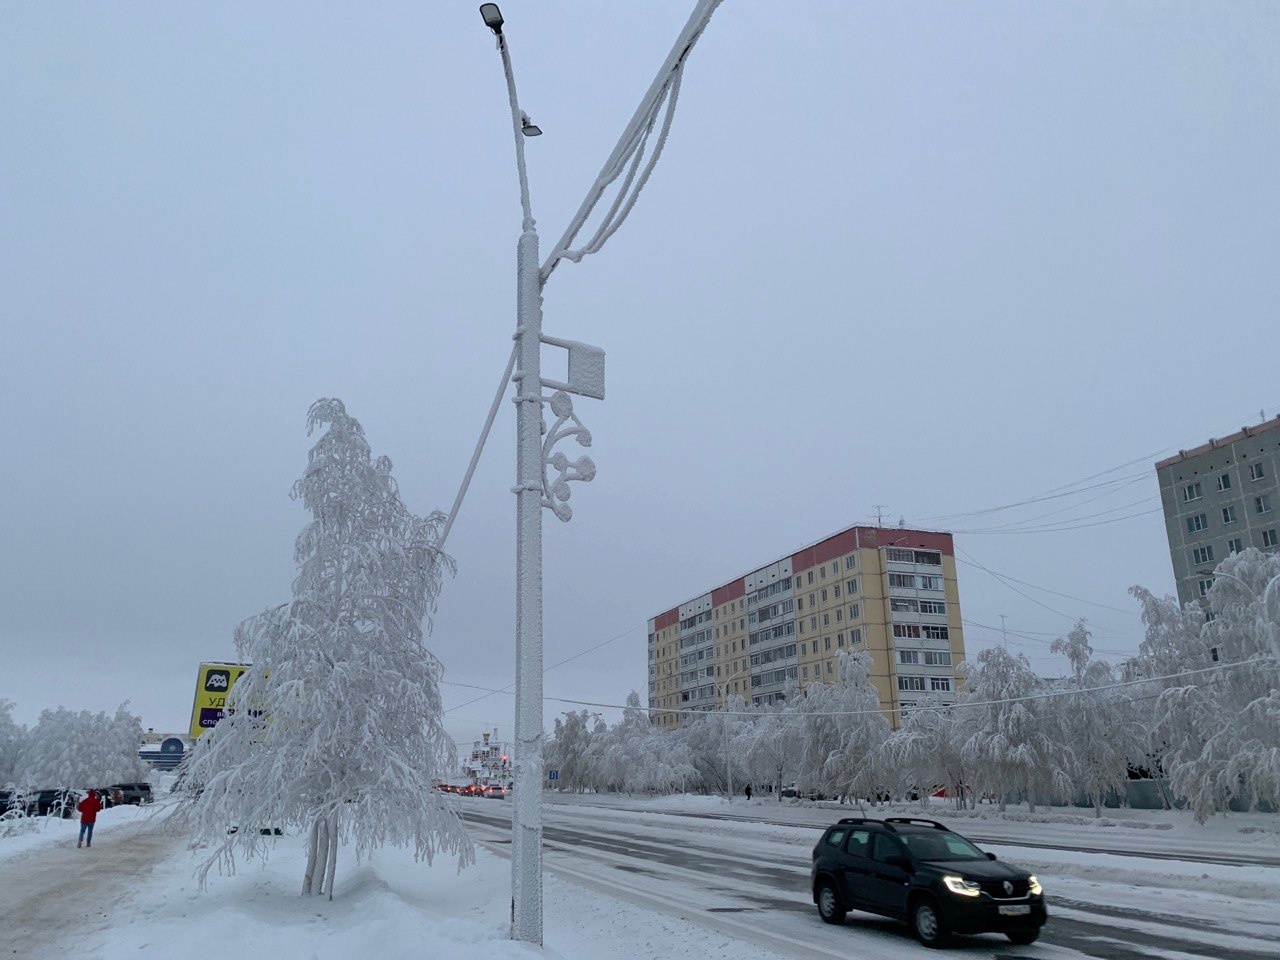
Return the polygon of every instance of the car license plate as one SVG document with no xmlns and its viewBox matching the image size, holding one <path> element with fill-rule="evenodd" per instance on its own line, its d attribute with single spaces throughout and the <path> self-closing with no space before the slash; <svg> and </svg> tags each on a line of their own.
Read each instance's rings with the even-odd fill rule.
<svg viewBox="0 0 1280 960">
<path fill-rule="evenodd" d="M 1002 915 L 1026 915 L 1030 913 L 1030 905 L 999 905 L 999 913 Z"/>
</svg>

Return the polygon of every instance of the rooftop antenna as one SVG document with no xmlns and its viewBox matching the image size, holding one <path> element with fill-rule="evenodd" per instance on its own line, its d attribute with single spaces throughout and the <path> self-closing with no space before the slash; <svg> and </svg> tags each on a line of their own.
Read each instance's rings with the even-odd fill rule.
<svg viewBox="0 0 1280 960">
<path fill-rule="evenodd" d="M 877 512 L 877 526 L 879 527 L 883 525 L 882 512 L 887 505 L 877 504 L 872 506 L 874 506 Z"/>
</svg>

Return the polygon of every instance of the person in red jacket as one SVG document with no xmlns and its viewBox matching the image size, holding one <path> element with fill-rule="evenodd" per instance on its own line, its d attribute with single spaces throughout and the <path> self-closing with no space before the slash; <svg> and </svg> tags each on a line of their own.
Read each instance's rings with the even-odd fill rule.
<svg viewBox="0 0 1280 960">
<path fill-rule="evenodd" d="M 84 846 L 91 847 L 92 835 L 97 812 L 102 809 L 102 804 L 95 790 L 90 789 L 86 797 L 76 806 L 81 816 L 79 836 L 77 847 Z"/>
</svg>

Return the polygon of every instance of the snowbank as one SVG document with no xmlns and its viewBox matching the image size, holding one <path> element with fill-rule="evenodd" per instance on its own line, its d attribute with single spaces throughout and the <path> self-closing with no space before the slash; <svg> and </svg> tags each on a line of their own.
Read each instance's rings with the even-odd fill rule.
<svg viewBox="0 0 1280 960">
<path fill-rule="evenodd" d="M 60 819 L 48 817 L 29 818 L 15 822 L 13 835 L 7 836 L 0 835 L 0 863 L 21 859 L 53 844 L 67 844 L 74 846 L 78 836 L 79 815 L 69 819 Z M 145 806 L 130 805 L 112 807 L 99 812 L 94 831 L 95 840 L 105 834 L 139 823 L 158 813 L 157 805 Z"/>
<path fill-rule="evenodd" d="M 89 955 L 98 960 L 141 960 L 200 955 L 213 943 L 221 957 L 269 957 L 273 960 L 348 960 L 376 950 L 378 960 L 419 960 L 423 957 L 483 956 L 490 960 L 542 957 L 591 958 L 595 960 L 680 960 L 776 960 L 776 955 L 736 940 L 547 876 L 544 881 L 546 948 L 539 950 L 509 940 L 510 862 L 478 849 L 477 863 L 459 874 L 453 862 L 438 858 L 433 866 L 414 862 L 409 852 L 386 848 L 359 866 L 349 848 L 340 851 L 335 900 L 299 896 L 305 853 L 301 837 L 282 837 L 267 863 L 243 863 L 235 876 L 212 876 L 207 891 L 200 892 L 192 876 L 199 853 L 182 850 L 157 866 L 112 919 L 110 930 L 85 936 L 65 955 Z"/>
</svg>

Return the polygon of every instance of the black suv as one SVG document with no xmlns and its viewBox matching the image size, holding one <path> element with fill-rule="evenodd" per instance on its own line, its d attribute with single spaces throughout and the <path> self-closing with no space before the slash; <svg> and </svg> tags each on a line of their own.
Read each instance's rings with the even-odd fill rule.
<svg viewBox="0 0 1280 960">
<path fill-rule="evenodd" d="M 1033 875 L 1000 862 L 942 824 L 929 820 L 893 817 L 880 820 L 847 817 L 827 829 L 813 851 L 812 894 L 823 921 L 841 925 L 852 908 L 908 921 L 916 937 L 926 946 L 941 947 L 956 933 L 1003 932 L 1015 945 L 1035 942 L 1047 917 L 1042 888 Z"/>
</svg>

